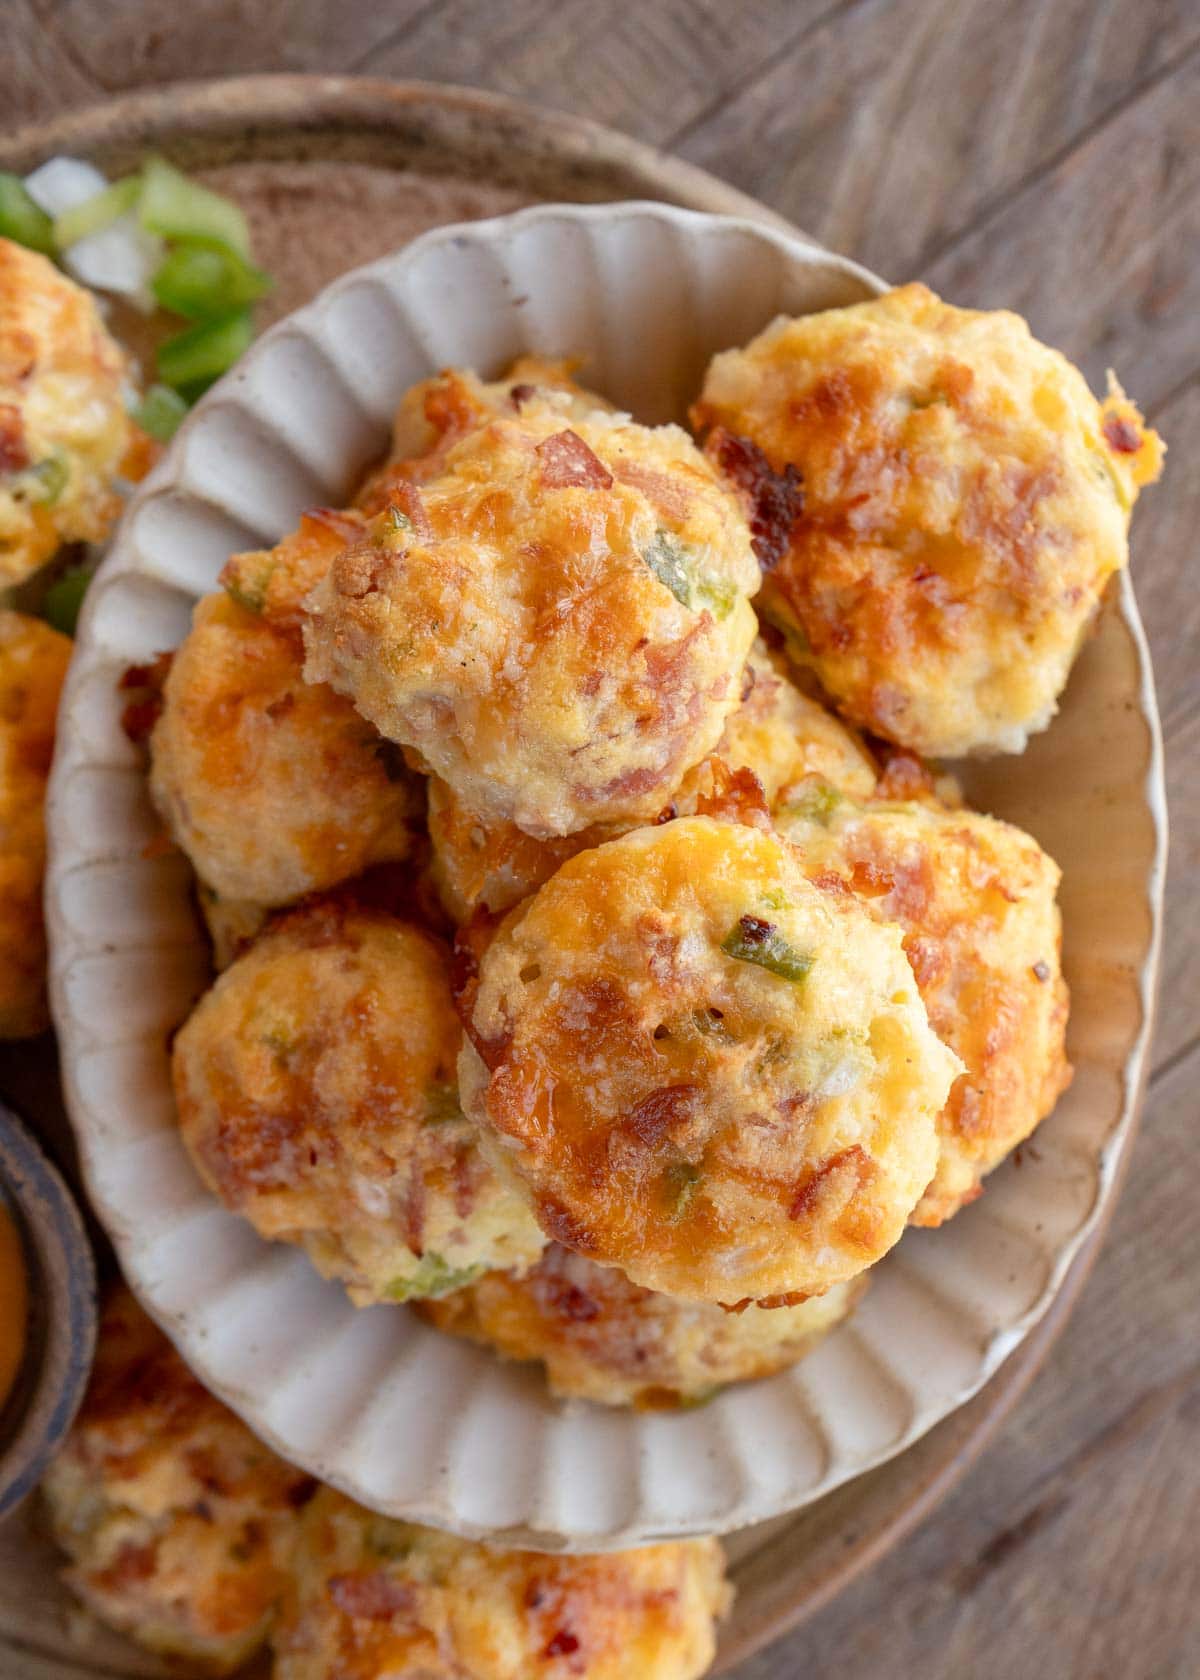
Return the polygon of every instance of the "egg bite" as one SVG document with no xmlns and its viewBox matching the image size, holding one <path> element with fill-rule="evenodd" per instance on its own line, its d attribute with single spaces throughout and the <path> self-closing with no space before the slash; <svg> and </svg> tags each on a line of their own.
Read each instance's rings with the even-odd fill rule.
<svg viewBox="0 0 1200 1680">
<path fill-rule="evenodd" d="M 364 540 L 336 560 L 305 602 L 306 676 L 351 696 L 359 711 L 489 823 L 510 822 L 537 838 L 553 838 L 607 822 L 630 822 L 653 815 L 718 739 L 740 696 L 743 666 L 756 630 L 750 600 L 759 574 L 740 507 L 686 435 L 676 427 L 646 428 L 601 412 L 571 423 L 544 405 L 533 404 L 466 434 L 450 449 L 440 471 L 421 485 L 403 482 Z"/>
<path fill-rule="evenodd" d="M 921 284 L 911 284 L 860 305 L 775 322 L 745 347 L 715 356 L 692 414 L 712 458 L 747 497 L 766 572 L 761 607 L 786 632 L 790 654 L 812 671 L 845 715 L 880 736 L 932 758 L 1022 749 L 1029 735 L 1047 726 L 1108 579 L 1126 563 L 1128 518 L 1141 487 L 1159 477 L 1164 446 L 1110 376 L 1109 396 L 1100 403 L 1066 357 L 1034 340 L 1022 318 L 1008 312 L 973 312 L 945 304 Z"/>
<path fill-rule="evenodd" d="M 714 1623 L 731 1601 L 720 1546 L 715 1539 L 686 1540 L 595 1556 L 566 1556 L 493 1549 L 449 1534 L 373 1514 L 325 1488 L 304 1513 L 293 1574 L 274 1635 L 275 1680 L 487 1680 L 627 1680 L 698 1680 L 715 1656 Z"/>
<path fill-rule="evenodd" d="M 448 952 L 432 935 L 382 912 L 327 899 L 282 915 L 222 973 L 175 1038 L 172 1065 L 181 1134 L 209 1188 L 265 1237 L 301 1245 L 322 1274 L 340 1279 L 356 1305 L 442 1293 L 494 1267 L 521 1267 L 537 1259 L 545 1241 L 524 1203 L 487 1165 L 457 1101 L 455 1065 L 461 1032 L 451 997 Z"/>
<path fill-rule="evenodd" d="M 448 453 L 461 438 L 494 419 L 538 408 L 548 409 L 568 424 L 601 411 L 612 412 L 611 405 L 600 395 L 581 386 L 572 378 L 573 362 L 528 355 L 517 358 L 500 379 L 484 382 L 473 370 L 449 368 L 411 387 L 400 402 L 394 418 L 391 447 L 386 461 L 368 478 L 355 503 L 369 514 L 381 513 L 390 503 L 398 479 L 420 484 L 443 469 Z"/>
<path fill-rule="evenodd" d="M 276 1457 L 229 1411 L 207 1392 L 123 1288 L 111 1297 L 102 1316 L 95 1366 L 84 1403 L 64 1446 L 43 1478 L 42 1491 L 54 1537 L 70 1559 L 64 1579 L 99 1619 L 158 1654 L 183 1660 L 194 1673 L 231 1675 L 263 1645 L 281 1591 L 300 1508 L 315 1490 L 311 1479 Z"/>
<path fill-rule="evenodd" d="M 332 689 L 304 681 L 298 638 L 287 622 L 295 572 L 319 568 L 346 544 L 339 516 L 311 517 L 271 555 L 236 557 L 228 588 L 202 599 L 195 608 L 192 629 L 171 662 L 164 686 L 162 710 L 150 739 L 150 788 L 155 805 L 200 878 L 219 898 L 272 908 L 329 888 L 375 864 L 404 861 L 412 853 L 424 795 L 399 752 Z"/>
<path fill-rule="evenodd" d="M 815 775 L 857 797 L 869 797 L 876 783 L 876 765 L 856 735 L 791 681 L 783 659 L 760 639 L 754 644 L 743 672 L 740 703 L 729 718 L 714 754 L 732 769 L 752 769 L 769 807 L 787 803 Z M 567 858 L 626 831 L 620 824 L 599 825 L 554 840 L 536 840 L 511 823 L 487 824 L 458 798 L 449 785 L 434 777 L 428 788 L 428 820 L 432 851 L 431 873 L 443 904 L 451 918 L 461 924 L 480 903 L 496 914 L 505 912 L 546 881 Z M 691 770 L 661 815 L 695 814 L 706 776 L 705 764 Z"/>
<path fill-rule="evenodd" d="M 1061 919 L 1055 897 L 1061 872 L 1031 836 L 995 818 L 928 802 L 862 805 L 834 796 L 820 814 L 780 818 L 780 829 L 799 847 L 807 871 L 828 884 L 840 879 L 877 917 L 898 927 L 933 1029 L 964 1064 L 938 1120 L 938 1167 L 911 1217 L 916 1225 L 937 1225 L 979 1194 L 982 1179 L 1045 1119 L 1071 1078 L 1064 1042 L 1069 1000 L 1061 965 Z"/>
<path fill-rule="evenodd" d="M 138 434 L 125 408 L 129 373 L 125 355 L 107 331 L 91 294 L 61 273 L 46 257 L 0 238 L 0 588 L 18 584 L 52 558 L 65 543 L 103 541 L 121 509 L 114 483 Z"/>
<path fill-rule="evenodd" d="M 686 1407 L 704 1403 L 729 1384 L 767 1376 L 796 1363 L 853 1310 L 869 1282 L 867 1274 L 796 1305 L 731 1313 L 711 1302 L 680 1301 L 636 1286 L 616 1267 L 602 1266 L 552 1244 L 535 1267 L 523 1275 L 491 1272 L 463 1290 L 419 1305 L 420 1314 L 439 1329 L 482 1343 L 509 1360 L 541 1362 L 551 1391 L 561 1397 L 643 1409 Z"/>
<path fill-rule="evenodd" d="M 505 920 L 465 985 L 460 1003 L 469 1033 L 459 1064 L 462 1098 L 496 1167 L 524 1190 L 546 1235 L 590 1259 L 620 1267 L 635 1284 L 688 1300 L 790 1304 L 859 1275 L 896 1241 L 935 1170 L 935 1120 L 961 1067 L 930 1027 L 896 928 L 877 922 L 848 892 L 824 890 L 806 878 L 797 851 L 773 833 L 734 822 L 694 816 L 634 832 L 573 858 Z"/>
<path fill-rule="evenodd" d="M 876 785 L 877 766 L 858 735 L 792 680 L 785 658 L 759 638 L 746 663 L 740 704 L 730 717 L 715 752 L 731 769 L 750 768 L 762 787 L 768 807 L 773 810 L 786 803 L 795 790 L 814 774 L 853 797 L 868 798 Z M 694 777 L 685 780 L 677 806 L 683 812 L 694 799 Z"/>
<path fill-rule="evenodd" d="M 535 891 L 569 858 L 623 832 L 620 824 L 595 825 L 570 835 L 538 840 L 510 822 L 486 823 L 467 807 L 448 784 L 435 776 L 429 779 L 427 790 L 428 830 L 431 844 L 430 875 L 442 906 L 457 925 L 466 922 L 478 905 L 499 915 Z"/>
<path fill-rule="evenodd" d="M 270 548 L 240 552 L 229 557 L 218 578 L 227 596 L 278 632 L 292 636 L 296 653 L 302 660 L 301 628 L 303 599 L 327 572 L 334 559 L 351 544 L 361 539 L 369 521 L 357 507 L 340 509 L 317 506 L 304 512 L 296 529 Z"/>
<path fill-rule="evenodd" d="M 0 610 L 0 1039 L 20 1039 L 43 1031 L 49 1023 L 46 989 L 46 945 L 42 909 L 42 888 L 45 859 L 44 806 L 47 780 L 53 754 L 57 708 L 72 649 L 71 641 L 40 620 L 12 611 Z"/>
</svg>

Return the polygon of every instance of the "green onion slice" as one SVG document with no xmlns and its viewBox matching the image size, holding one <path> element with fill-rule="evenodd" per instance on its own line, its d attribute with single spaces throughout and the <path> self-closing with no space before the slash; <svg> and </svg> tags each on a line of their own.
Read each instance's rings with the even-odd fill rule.
<svg viewBox="0 0 1200 1680">
<path fill-rule="evenodd" d="M 70 470 L 65 454 L 60 450 L 8 477 L 10 490 L 17 500 L 41 506 L 54 506 L 59 500 L 69 480 Z"/>
<path fill-rule="evenodd" d="M 808 975 L 813 963 L 813 954 L 797 951 L 774 925 L 751 915 L 743 915 L 720 946 L 725 954 L 737 960 L 756 964 L 784 979 L 795 982 L 801 981 Z"/>
<path fill-rule="evenodd" d="M 219 575 L 219 581 L 233 600 L 246 610 L 260 614 L 265 608 L 270 582 L 278 562 L 272 550 L 246 551 L 231 557 Z"/>
<path fill-rule="evenodd" d="M 70 471 L 66 458 L 60 451 L 36 464 L 32 471 L 41 486 L 41 500 L 44 505 L 53 506 L 58 502 L 69 481 Z"/>
<path fill-rule="evenodd" d="M 40 208 L 29 194 L 19 176 L 0 171 L 0 236 L 45 255 L 52 256 L 55 250 L 52 219 Z"/>
<path fill-rule="evenodd" d="M 387 1299 L 400 1302 L 423 1297 L 439 1296 L 463 1287 L 477 1279 L 485 1269 L 481 1264 L 459 1269 L 452 1268 L 440 1254 L 429 1252 L 423 1257 L 410 1275 L 393 1280 L 384 1291 Z"/>
<path fill-rule="evenodd" d="M 95 571 L 95 565 L 83 565 L 67 571 L 48 588 L 43 599 L 42 608 L 43 615 L 53 628 L 68 636 L 74 636 L 84 597 Z"/>
<path fill-rule="evenodd" d="M 666 1166 L 663 1175 L 663 1184 L 668 1218 L 675 1222 L 682 1219 L 689 1209 L 702 1177 L 701 1168 L 687 1161 L 675 1161 Z"/>
<path fill-rule="evenodd" d="M 710 609 L 717 620 L 724 620 L 732 610 L 736 602 L 737 592 L 733 584 L 727 580 L 708 577 L 701 575 L 696 579 L 696 593 L 701 605 Z"/>
<path fill-rule="evenodd" d="M 265 595 L 247 587 L 238 578 L 229 578 L 224 583 L 225 591 L 234 602 L 244 610 L 256 614 L 261 614 L 265 605 Z"/>
<path fill-rule="evenodd" d="M 457 1122 L 464 1119 L 456 1085 L 437 1084 L 430 1087 L 425 1094 L 425 1113 L 423 1117 L 423 1123 L 434 1125 Z M 388 742 L 383 744 L 390 746 L 395 744 Z"/>
<path fill-rule="evenodd" d="M 163 443 L 170 441 L 187 412 L 187 405 L 177 392 L 163 384 L 155 383 L 148 388 L 141 402 L 134 412 L 134 421 L 150 436 Z"/>
<path fill-rule="evenodd" d="M 161 306 L 188 319 L 203 320 L 228 314 L 254 302 L 270 289 L 270 278 L 231 250 L 181 243 L 167 253 L 151 282 L 154 296 Z"/>
<path fill-rule="evenodd" d="M 719 621 L 727 617 L 736 602 L 736 589 L 730 581 L 707 576 L 700 571 L 693 553 L 671 532 L 660 528 L 642 554 L 643 560 L 654 575 L 681 604 L 693 612 L 707 607 Z"/>
<path fill-rule="evenodd" d="M 680 1396 L 677 1403 L 679 1410 L 693 1410 L 708 1405 L 722 1390 L 725 1385 L 719 1383 L 697 1389 Z"/>
<path fill-rule="evenodd" d="M 137 204 L 140 188 L 140 179 L 133 175 L 114 183 L 77 206 L 63 212 L 53 220 L 53 236 L 55 243 L 60 250 L 66 249 L 83 239 L 104 229 Z"/>
<path fill-rule="evenodd" d="M 658 581 L 666 587 L 681 605 L 690 606 L 692 597 L 692 585 L 682 546 L 670 533 L 660 530 L 643 553 L 643 559 Z"/>
<path fill-rule="evenodd" d="M 248 261 L 251 254 L 248 226 L 241 209 L 230 200 L 193 181 L 162 159 L 150 158 L 144 167 L 138 208 L 141 224 L 146 230 L 171 240 L 181 240 L 203 245 L 225 247 Z"/>
<path fill-rule="evenodd" d="M 233 366 L 249 346 L 253 338 L 253 327 L 249 312 L 243 310 L 214 320 L 200 323 L 165 341 L 157 351 L 157 367 L 161 380 L 187 397 L 205 388 Z"/>
<path fill-rule="evenodd" d="M 781 815 L 815 823 L 827 828 L 835 810 L 842 802 L 843 796 L 833 785 L 823 779 L 814 777 L 807 786 L 797 792 L 782 808 Z"/>
</svg>

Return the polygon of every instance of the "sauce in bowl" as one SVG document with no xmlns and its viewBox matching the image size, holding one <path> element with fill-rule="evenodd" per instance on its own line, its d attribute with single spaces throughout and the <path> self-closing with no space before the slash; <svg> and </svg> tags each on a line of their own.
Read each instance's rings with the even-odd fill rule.
<svg viewBox="0 0 1200 1680">
<path fill-rule="evenodd" d="M 28 1288 L 25 1259 L 20 1234 L 9 1210 L 0 1201 L 0 1413 L 11 1393 L 22 1364 L 26 1341 L 28 1312 Z"/>
<path fill-rule="evenodd" d="M 89 1240 L 78 1209 L 60 1173 L 16 1115 L 0 1100 L 0 1518 L 17 1506 L 33 1489 L 70 1426 L 88 1379 L 95 1343 L 95 1271 Z"/>
</svg>

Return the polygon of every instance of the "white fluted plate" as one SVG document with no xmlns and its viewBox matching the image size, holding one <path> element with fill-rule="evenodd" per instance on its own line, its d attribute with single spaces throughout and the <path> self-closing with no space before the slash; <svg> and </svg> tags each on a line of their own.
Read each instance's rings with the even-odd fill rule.
<svg viewBox="0 0 1200 1680">
<path fill-rule="evenodd" d="M 1166 844 L 1161 752 L 1149 665 L 1130 585 L 1122 578 L 1076 668 L 1058 718 L 1024 755 L 975 767 L 967 781 L 974 801 L 1029 828 L 1060 862 L 1075 1082 L 1021 1160 L 997 1171 L 982 1198 L 941 1231 L 908 1233 L 882 1265 L 861 1310 L 794 1371 L 727 1391 L 703 1409 L 680 1414 L 634 1414 L 550 1400 L 537 1374 L 431 1330 L 400 1306 L 357 1311 L 292 1248 L 267 1245 L 203 1188 L 177 1136 L 168 1074 L 167 1041 L 209 979 L 206 947 L 192 915 L 183 860 L 147 848 L 158 832 L 138 754 L 122 734 L 117 683 L 124 670 L 178 644 L 230 551 L 278 540 L 307 505 L 340 501 L 385 444 L 390 413 L 406 387 L 445 363 L 467 364 L 490 376 L 521 351 L 583 356 L 582 378 L 647 422 L 682 417 L 713 352 L 745 340 L 772 318 L 869 298 L 883 284 L 847 260 L 753 222 L 641 203 L 589 208 L 551 206 L 431 233 L 395 255 L 349 274 L 266 335 L 196 410 L 132 503 L 86 606 L 64 701 L 49 805 L 52 995 L 67 1096 L 92 1200 L 137 1294 L 207 1383 L 284 1454 L 378 1509 L 512 1544 L 579 1551 L 743 1526 L 796 1508 L 894 1455 L 975 1393 L 1045 1311 L 1109 1196 L 1146 1053 Z"/>
</svg>

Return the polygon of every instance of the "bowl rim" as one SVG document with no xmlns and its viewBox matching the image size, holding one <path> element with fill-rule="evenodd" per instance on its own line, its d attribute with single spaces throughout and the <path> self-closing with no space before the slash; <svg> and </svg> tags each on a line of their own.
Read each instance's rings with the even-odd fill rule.
<svg viewBox="0 0 1200 1680">
<path fill-rule="evenodd" d="M 80 149 L 92 158 L 143 150 L 147 141 L 170 129 L 174 145 L 242 139 L 249 127 L 257 140 L 283 133 L 308 136 L 335 133 L 355 139 L 366 133 L 403 141 L 406 121 L 418 128 L 423 111 L 464 119 L 482 118 L 529 155 L 573 164 L 582 183 L 624 172 L 639 189 L 674 193 L 681 208 L 705 201 L 703 213 L 736 215 L 795 236 L 796 225 L 767 205 L 697 165 L 595 119 L 466 84 L 421 79 L 285 71 L 180 80 L 136 89 L 27 122 L 0 137 L 0 169 L 29 170 L 57 151 Z M 637 198 L 601 201 L 596 208 L 641 201 Z M 677 200 L 650 200 L 664 206 Z"/>
<path fill-rule="evenodd" d="M 97 1326 L 97 1283 L 94 1257 L 79 1209 L 63 1178 L 26 1125 L 6 1104 L 0 1102 L 0 1182 L 14 1209 L 25 1256 L 31 1309 L 39 1317 L 37 1349 L 31 1350 L 37 1365 L 28 1377 L 23 1408 L 0 1453 L 0 1515 L 6 1514 L 30 1493 L 73 1422 L 90 1376 Z"/>
<path fill-rule="evenodd" d="M 784 1515 L 894 1457 L 975 1396 L 1055 1304 L 1078 1257 L 1093 1259 L 1099 1245 L 1094 1239 L 1110 1216 L 1144 1090 L 1160 959 L 1167 834 L 1162 740 L 1149 653 L 1127 567 L 1107 594 L 1105 610 L 1116 615 L 1130 639 L 1137 663 L 1138 711 L 1147 731 L 1146 765 L 1140 803 L 1149 816 L 1155 844 L 1144 882 L 1149 925 L 1143 955 L 1134 975 L 1140 1015 L 1121 1069 L 1119 1113 L 1097 1156 L 1095 1200 L 1075 1233 L 1055 1246 L 1053 1267 L 1035 1302 L 996 1343 L 981 1364 L 982 1376 L 935 1418 L 916 1421 L 887 1450 L 865 1464 L 847 1464 L 798 1505 L 793 1497 L 763 1503 L 749 1516 L 738 1513 L 722 1525 L 721 1532 Z M 129 523 L 140 506 L 170 482 L 194 425 L 236 387 L 261 350 L 300 321 L 313 321 L 341 290 L 384 273 L 393 275 L 431 249 L 453 241 L 488 242 L 513 229 L 547 221 L 606 221 L 635 215 L 692 228 L 704 224 L 773 245 L 782 254 L 830 261 L 877 292 L 887 285 L 868 270 L 802 234 L 746 216 L 694 210 L 636 198 L 599 204 L 547 203 L 476 221 L 446 224 L 430 230 L 400 249 L 341 275 L 298 310 L 272 325 L 186 419 L 172 446 L 129 503 L 123 524 Z M 62 1043 L 69 1049 L 72 1035 L 65 993 L 69 937 L 56 893 L 62 858 L 61 796 L 67 775 L 65 754 L 55 760 L 47 809 L 48 854 L 47 907 L 51 939 L 51 1004 Z M 289 1449 L 258 1414 L 249 1410 L 236 1390 L 214 1377 L 199 1348 L 189 1343 L 186 1354 L 204 1380 L 270 1444 L 286 1456 Z M 89 1196 L 110 1232 L 121 1225 L 95 1190 L 86 1136 L 75 1127 Z M 119 532 L 98 575 L 99 581 L 142 569 L 122 555 Z M 456 1530 L 505 1543 L 537 1545 L 537 1541 L 455 1520 Z M 71 1119 L 82 1102 L 76 1087 L 73 1056 L 64 1056 L 64 1083 Z M 85 603 L 79 631 L 80 644 L 86 644 L 102 591 L 92 590 Z M 173 1337 L 175 1321 L 147 1300 L 135 1276 L 130 1285 L 150 1314 Z M 64 691 L 62 716 L 68 715 L 83 664 L 74 662 Z M 319 1474 L 361 1500 L 365 1490 L 323 1467 Z M 447 1523 L 439 1511 L 412 1506 L 413 1520 Z M 588 1537 L 592 1549 L 639 1542 L 625 1535 L 612 1539 Z M 673 1529 L 676 1533 L 711 1532 L 711 1523 Z"/>
</svg>

